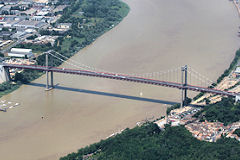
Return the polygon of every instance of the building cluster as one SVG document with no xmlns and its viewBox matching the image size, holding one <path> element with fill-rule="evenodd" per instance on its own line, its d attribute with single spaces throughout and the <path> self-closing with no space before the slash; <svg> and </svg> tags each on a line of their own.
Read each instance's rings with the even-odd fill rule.
<svg viewBox="0 0 240 160">
<path fill-rule="evenodd" d="M 232 74 L 232 78 L 240 78 L 240 62 L 238 62 L 236 68 Z"/>
<path fill-rule="evenodd" d="M 236 129 L 240 128 L 240 122 L 236 122 L 231 124 L 227 126 L 224 126 L 224 124 L 220 122 L 211 122 L 203 121 L 205 122 L 200 122 L 197 118 L 193 117 L 194 114 L 201 110 L 201 108 L 190 107 L 188 106 L 186 107 L 173 110 L 172 110 L 168 116 L 155 122 L 159 127 L 160 129 L 164 129 L 166 124 L 170 124 L 172 126 L 185 125 L 186 129 L 187 129 L 191 132 L 194 137 L 200 140 L 211 142 L 216 142 L 217 139 L 221 138 L 222 135 L 226 135 L 226 137 L 235 138 L 240 141 L 240 137 L 233 133 Z"/>
<path fill-rule="evenodd" d="M 193 117 L 194 114 L 200 110 L 202 109 L 200 108 L 198 108 L 186 106 L 186 107 L 181 108 L 177 109 L 171 111 L 169 115 L 160 120 L 155 122 L 161 129 L 165 129 L 164 128 L 166 124 L 171 124 L 171 126 L 185 125 L 186 124 L 196 121 L 197 119 Z"/>
<path fill-rule="evenodd" d="M 8 60 L 3 61 L 5 62 L 4 63 L 14 64 L 21 65 L 32 65 L 36 63 L 36 61 L 35 60 L 23 59 L 18 59 L 12 58 Z"/>
<path fill-rule="evenodd" d="M 188 124 L 185 126 L 193 135 L 195 137 L 200 140 L 206 140 L 204 141 L 214 142 L 218 139 L 220 138 L 224 131 L 224 127 L 223 123 L 217 122 L 210 122 L 204 121 L 206 122 L 195 122 Z"/>
<path fill-rule="evenodd" d="M 63 11 L 68 5 L 68 0 L 65 5 L 60 5 L 57 0 L 0 0 L 0 48 L 2 50 L 10 44 L 15 43 L 21 43 L 47 44 L 48 43 L 53 45 L 57 37 L 55 36 L 43 36 L 39 33 L 42 31 L 50 32 L 54 31 L 55 35 L 59 35 L 63 34 L 71 28 L 71 23 L 57 23 L 57 21 L 62 15 Z M 27 39 L 27 38 L 33 36 L 34 38 Z"/>
<path fill-rule="evenodd" d="M 195 137 L 200 140 L 202 140 L 212 142 L 216 142 L 217 139 L 221 138 L 222 135 L 226 135 L 226 137 L 236 138 L 236 139 L 240 141 L 240 137 L 239 137 L 235 134 L 232 133 L 237 129 L 240 128 L 240 122 L 238 122 L 231 124 L 227 126 L 224 126 L 224 124 L 220 122 L 210 122 L 204 121 L 206 122 L 195 122 L 188 124 L 185 126 L 193 135 Z"/>
<path fill-rule="evenodd" d="M 52 45 L 53 46 L 55 42 L 55 40 L 59 37 L 57 36 L 56 36 L 45 35 L 41 36 L 34 38 L 36 39 L 30 40 L 27 39 L 22 42 L 24 44 L 25 43 L 40 44 L 48 44 L 48 43 Z"/>
<path fill-rule="evenodd" d="M 32 65 L 36 64 L 36 61 L 35 60 L 27 59 L 11 58 L 12 59 L 5 60 L 4 63 L 14 64 L 19 65 Z M 20 69 L 12 68 L 13 69 L 9 69 L 10 77 L 13 78 L 14 78 L 16 73 L 19 73 L 23 71 L 24 70 Z"/>
</svg>

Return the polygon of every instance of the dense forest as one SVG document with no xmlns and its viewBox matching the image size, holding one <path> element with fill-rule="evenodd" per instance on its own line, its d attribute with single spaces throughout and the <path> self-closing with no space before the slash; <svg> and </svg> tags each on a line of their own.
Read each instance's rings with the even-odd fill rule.
<svg viewBox="0 0 240 160">
<path fill-rule="evenodd" d="M 51 44 L 44 45 L 26 44 L 20 44 L 15 47 L 28 48 L 33 49 L 33 52 L 44 52 L 48 50 L 54 50 L 65 56 L 69 58 L 82 48 L 90 44 L 98 37 L 115 26 L 127 15 L 129 11 L 129 7 L 124 3 L 119 0 L 70 0 L 66 2 L 71 6 L 64 9 L 61 17 L 58 23 L 72 23 L 71 29 L 62 35 L 61 34 L 52 47 Z M 37 78 L 43 74 L 42 72 L 27 70 L 17 74 L 13 80 L 16 83 L 8 82 L 0 84 L 0 96 L 10 92 L 15 89 L 19 87 L 22 83 L 28 83 L 33 80 Z M 51 66 L 58 66 L 63 62 L 57 61 L 54 57 L 49 57 L 49 62 Z M 45 55 L 43 54 L 37 57 L 37 65 L 45 65 Z M 47 31 L 41 30 L 39 34 L 44 34 L 54 35 L 56 34 Z M 57 5 L 66 4 L 65 0 L 60 0 Z"/>
<path fill-rule="evenodd" d="M 65 157 L 60 158 L 60 160 L 82 160 L 84 157 L 84 160 L 177 160 L 188 160 L 192 159 L 197 160 L 213 160 L 228 159 L 235 160 L 239 159 L 240 151 L 240 144 L 237 140 L 223 137 L 215 143 L 200 141 L 193 137 L 190 132 L 187 131 L 184 126 L 173 127 L 167 126 L 166 127 L 165 131 L 159 130 L 158 126 L 152 123 L 148 123 L 140 127 L 136 127 L 132 129 L 127 129 L 120 134 L 108 139 L 100 141 L 100 142 L 81 149 L 76 153 L 69 154 Z"/>
<path fill-rule="evenodd" d="M 225 124 L 223 125 L 227 125 L 229 124 L 240 120 L 240 103 L 236 103 L 235 105 L 235 100 L 232 98 L 223 98 L 221 101 L 214 104 L 211 104 L 204 106 L 203 110 L 197 113 L 195 116 L 200 118 L 203 122 L 205 119 L 212 122 L 217 120 L 218 121 L 219 121 Z"/>
</svg>

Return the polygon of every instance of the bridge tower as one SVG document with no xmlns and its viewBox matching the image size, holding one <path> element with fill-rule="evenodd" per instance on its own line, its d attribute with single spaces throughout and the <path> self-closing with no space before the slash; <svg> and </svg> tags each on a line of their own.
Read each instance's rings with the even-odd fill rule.
<svg viewBox="0 0 240 160">
<path fill-rule="evenodd" d="M 187 99 L 187 89 L 183 87 L 186 86 L 187 86 L 187 70 L 188 68 L 186 64 L 185 66 L 184 66 L 181 68 L 182 74 L 181 78 L 182 76 L 182 87 L 183 85 L 182 92 L 181 107 L 184 107 L 185 104 Z"/>
<path fill-rule="evenodd" d="M 50 69 L 49 62 L 48 64 L 49 58 L 48 59 L 49 56 L 49 52 L 44 53 L 46 54 L 46 90 L 45 88 L 46 91 L 50 90 L 54 88 L 53 81 L 53 71 L 50 71 L 48 70 Z M 49 73 L 50 72 L 50 81 L 51 79 L 50 83 L 50 87 L 49 84 Z"/>
<path fill-rule="evenodd" d="M 1 62 L 0 65 L 0 83 L 5 82 L 10 80 L 10 75 L 8 67 L 4 67 L 4 66 Z"/>
</svg>

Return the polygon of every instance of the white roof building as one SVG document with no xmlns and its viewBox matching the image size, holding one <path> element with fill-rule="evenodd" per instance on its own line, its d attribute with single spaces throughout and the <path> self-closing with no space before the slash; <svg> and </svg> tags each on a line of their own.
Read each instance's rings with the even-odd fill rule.
<svg viewBox="0 0 240 160">
<path fill-rule="evenodd" d="M 32 49 L 17 48 L 12 48 L 10 53 L 8 53 L 8 56 L 13 57 L 21 57 L 22 58 L 27 57 L 25 58 L 30 58 L 34 56 L 32 52 Z"/>
<path fill-rule="evenodd" d="M 239 74 L 240 74 L 240 67 L 237 67 L 235 71 L 234 72 L 234 73 Z"/>
</svg>

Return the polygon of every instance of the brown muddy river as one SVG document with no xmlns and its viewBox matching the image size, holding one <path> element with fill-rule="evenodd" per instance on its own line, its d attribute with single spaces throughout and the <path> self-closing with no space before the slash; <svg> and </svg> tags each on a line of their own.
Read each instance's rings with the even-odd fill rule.
<svg viewBox="0 0 240 160">
<path fill-rule="evenodd" d="M 12 93 L 0 99 L 20 103 L 18 107 L 10 109 L 6 113 L 0 112 L 0 159 L 9 160 L 54 160 L 81 147 L 100 140 L 119 130 L 136 125 L 136 122 L 153 117 L 159 117 L 165 113 L 166 105 L 154 102 L 151 100 L 162 100 L 179 102 L 181 94 L 179 90 L 121 81 L 61 74 L 54 74 L 54 81 L 58 84 L 58 88 L 48 92 L 44 91 L 45 76 L 34 81 L 34 85 L 25 85 Z M 92 44 L 71 58 L 91 66 L 115 72 L 136 73 L 141 73 L 165 70 L 188 64 L 211 79 L 216 79 L 230 63 L 239 45 L 239 39 L 237 35 L 239 23 L 239 18 L 233 4 L 227 0 L 173 0 L 169 1 L 163 0 L 125 0 L 129 5 L 131 10 L 128 16 L 116 27 L 99 38 Z M 149 99 L 138 99 L 134 97 L 141 97 Z M 65 63 L 63 67 L 70 67 Z"/>
</svg>

